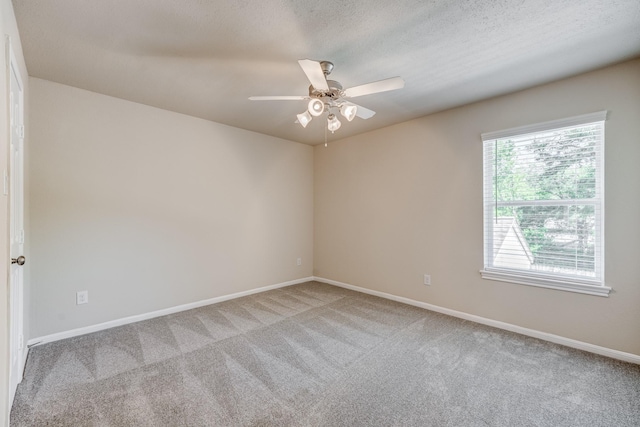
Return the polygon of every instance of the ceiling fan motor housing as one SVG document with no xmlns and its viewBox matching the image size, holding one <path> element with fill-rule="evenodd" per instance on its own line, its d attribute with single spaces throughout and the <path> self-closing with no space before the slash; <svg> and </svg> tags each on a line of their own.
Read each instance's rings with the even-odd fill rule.
<svg viewBox="0 0 640 427">
<path fill-rule="evenodd" d="M 332 80 L 327 80 L 329 91 L 319 90 L 310 85 L 309 88 L 309 96 L 312 97 L 319 98 L 328 97 L 334 100 L 340 98 L 343 94 L 343 86 L 339 82 Z"/>
</svg>

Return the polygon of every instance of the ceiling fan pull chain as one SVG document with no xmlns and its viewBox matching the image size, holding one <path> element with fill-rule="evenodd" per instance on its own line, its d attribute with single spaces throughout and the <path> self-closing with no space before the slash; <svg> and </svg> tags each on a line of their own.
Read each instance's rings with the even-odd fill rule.
<svg viewBox="0 0 640 427">
<path fill-rule="evenodd" d="M 327 133 L 328 127 L 324 127 L 324 137 L 325 141 L 324 146 L 326 147 L 328 146 L 327 141 Z"/>
</svg>

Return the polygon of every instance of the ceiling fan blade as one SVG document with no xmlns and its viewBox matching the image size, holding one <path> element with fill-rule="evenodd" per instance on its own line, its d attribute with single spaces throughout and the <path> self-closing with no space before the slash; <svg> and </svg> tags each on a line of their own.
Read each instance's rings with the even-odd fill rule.
<svg viewBox="0 0 640 427">
<path fill-rule="evenodd" d="M 386 79 L 346 89 L 344 92 L 346 97 L 355 97 L 377 93 L 399 89 L 404 87 L 405 82 L 400 76 Z"/>
<path fill-rule="evenodd" d="M 319 62 L 307 59 L 298 60 L 299 64 L 309 80 L 311 84 L 316 90 L 327 91 L 329 90 L 325 75 Z"/>
<path fill-rule="evenodd" d="M 357 107 L 356 114 L 356 116 L 361 118 L 364 119 L 368 119 L 374 116 L 376 113 L 375 111 L 371 110 L 354 103 L 350 102 L 346 102 L 347 105 L 353 105 Z"/>
<path fill-rule="evenodd" d="M 307 96 L 252 96 L 248 98 L 249 100 L 258 101 L 284 100 L 304 100 L 310 98 Z"/>
</svg>

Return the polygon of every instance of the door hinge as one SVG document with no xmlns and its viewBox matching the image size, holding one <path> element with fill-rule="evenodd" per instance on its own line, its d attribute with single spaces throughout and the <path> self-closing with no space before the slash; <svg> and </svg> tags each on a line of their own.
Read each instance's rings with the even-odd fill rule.
<svg viewBox="0 0 640 427">
<path fill-rule="evenodd" d="M 18 238 L 18 243 L 20 244 L 24 244 L 25 240 L 25 232 L 23 228 L 22 230 L 20 230 Z"/>
<path fill-rule="evenodd" d="M 21 333 L 18 338 L 18 349 L 22 349 L 24 345 L 24 337 Z"/>
<path fill-rule="evenodd" d="M 24 138 L 25 132 L 25 128 L 22 124 L 21 126 L 18 126 L 17 132 L 18 130 L 18 135 L 20 138 Z"/>
</svg>

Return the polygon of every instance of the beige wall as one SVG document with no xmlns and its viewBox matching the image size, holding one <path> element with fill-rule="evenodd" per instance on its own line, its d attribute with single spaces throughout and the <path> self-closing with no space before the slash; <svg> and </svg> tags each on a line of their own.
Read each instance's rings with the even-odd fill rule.
<svg viewBox="0 0 640 427">
<path fill-rule="evenodd" d="M 313 151 L 311 147 L 31 77 L 31 171 L 32 267 L 33 289 L 31 338 L 310 276 L 312 271 L 313 209 Z M 89 304 L 77 306 L 74 298 L 77 290 L 89 290 Z M 303 266 L 296 266 L 296 257 L 303 257 Z"/>
<path fill-rule="evenodd" d="M 21 72 L 26 97 L 28 93 L 27 71 L 25 65 L 14 13 L 11 1 L 7 0 L 0 0 L 0 33 L 3 37 L 0 58 L 0 110 L 0 164 L 4 166 L 0 170 L 2 174 L 9 169 L 8 157 L 9 121 L 7 106 L 9 102 L 9 96 L 7 88 L 7 76 L 8 66 L 6 58 L 5 36 L 11 36 L 11 44 Z M 7 401 L 8 397 L 9 340 L 8 307 L 9 296 L 8 271 L 9 252 L 8 247 L 8 197 L 0 194 L 0 239 L 3 243 L 0 247 L 0 276 L 1 280 L 0 305 L 0 426 L 8 425 L 9 410 Z M 28 298 L 28 270 L 25 279 L 26 292 Z M 28 319 L 26 319 L 25 329 L 28 333 Z M 25 140 L 25 150 L 28 150 L 28 142 Z M 25 226 L 28 240 L 28 222 Z M 24 318 L 28 318 L 28 311 L 27 311 Z M 24 267 L 28 269 L 28 264 Z"/>
<path fill-rule="evenodd" d="M 315 146 L 315 208 L 314 275 L 441 306 L 618 350 L 640 355 L 640 105 L 640 59 L 528 90 L 450 110 L 336 142 L 328 147 Z M 604 110 L 610 111 L 606 124 L 605 167 L 606 204 L 605 231 L 606 283 L 615 290 L 607 298 L 480 279 L 479 271 L 483 266 L 482 192 L 482 152 L 481 133 Z M 424 273 L 431 273 L 432 287 L 422 285 Z"/>
</svg>

